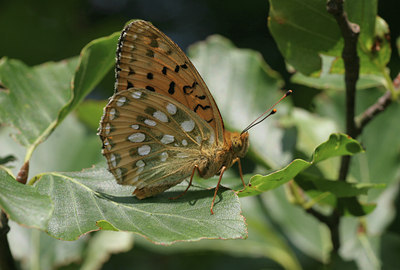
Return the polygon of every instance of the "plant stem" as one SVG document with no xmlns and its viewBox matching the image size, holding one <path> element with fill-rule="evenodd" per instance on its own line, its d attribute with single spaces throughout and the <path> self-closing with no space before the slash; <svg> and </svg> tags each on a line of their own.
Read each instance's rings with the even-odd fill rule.
<svg viewBox="0 0 400 270">
<path fill-rule="evenodd" d="M 17 269 L 12 256 L 9 245 L 7 237 L 7 234 L 9 230 L 8 221 L 8 219 L 6 215 L 3 211 L 1 211 L 0 216 L 0 269 L 5 270 L 13 270 Z"/>
<path fill-rule="evenodd" d="M 360 117 L 357 122 L 357 135 L 360 135 L 364 127 L 377 115 L 382 112 L 391 104 L 392 100 L 392 92 L 388 91 L 381 97 L 380 97 L 376 103 L 372 105 L 364 111 Z"/>
<path fill-rule="evenodd" d="M 344 47 L 342 53 L 342 57 L 344 62 L 345 72 L 346 98 L 346 133 L 352 137 L 356 137 L 358 132 L 355 121 L 356 84 L 359 77 L 360 60 L 357 53 L 357 48 L 358 38 L 360 31 L 360 27 L 356 24 L 349 22 L 346 12 L 344 11 L 343 0 L 329 0 L 327 3 L 327 11 L 334 16 L 342 34 L 344 41 Z M 333 247 L 332 253 L 337 253 L 340 247 L 339 228 L 341 214 L 336 207 L 332 213 L 327 224 L 331 232 L 331 239 Z M 341 161 L 338 181 L 346 181 L 350 166 L 351 156 L 344 156 Z"/>
<path fill-rule="evenodd" d="M 8 218 L 5 212 L 1 209 L 0 218 L 0 270 L 15 270 L 17 269 L 12 255 L 8 241 L 7 235 L 10 229 L 8 225 Z M 23 164 L 20 170 L 16 179 L 19 183 L 26 184 L 27 179 L 29 171 L 29 160 Z"/>
<path fill-rule="evenodd" d="M 373 118 L 386 109 L 399 94 L 400 92 L 400 72 L 393 81 L 392 85 L 393 89 L 386 91 L 384 95 L 378 99 L 376 103 L 372 105 L 368 108 L 356 119 L 357 127 L 357 136 L 361 134 L 363 129 Z"/>
</svg>

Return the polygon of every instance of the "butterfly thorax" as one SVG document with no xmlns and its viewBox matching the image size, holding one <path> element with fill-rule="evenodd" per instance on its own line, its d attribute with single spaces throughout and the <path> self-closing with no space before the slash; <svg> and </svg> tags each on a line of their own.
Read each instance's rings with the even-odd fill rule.
<svg viewBox="0 0 400 270">
<path fill-rule="evenodd" d="M 207 158 L 198 164 L 201 177 L 206 179 L 211 177 L 219 173 L 224 165 L 227 169 L 232 166 L 233 162 L 236 158 L 243 158 L 246 154 L 248 150 L 249 146 L 249 137 L 247 132 L 241 134 L 237 132 L 224 131 L 224 145 L 220 148 L 206 154 Z"/>
</svg>

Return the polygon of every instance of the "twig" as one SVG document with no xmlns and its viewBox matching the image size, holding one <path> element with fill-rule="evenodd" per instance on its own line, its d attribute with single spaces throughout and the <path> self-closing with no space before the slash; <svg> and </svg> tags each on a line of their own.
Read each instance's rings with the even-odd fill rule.
<svg viewBox="0 0 400 270">
<path fill-rule="evenodd" d="M 358 122 L 357 129 L 357 136 L 360 135 L 364 127 L 377 115 L 382 112 L 391 104 L 392 100 L 392 95 L 390 91 L 387 91 L 383 96 L 379 98 L 377 102 L 364 111 L 357 122 Z"/>
<path fill-rule="evenodd" d="M 306 212 L 307 212 L 313 216 L 321 222 L 326 224 L 327 226 L 329 222 L 329 217 L 312 208 L 308 208 L 307 210 L 306 208 Z"/>
<path fill-rule="evenodd" d="M 342 34 L 344 41 L 344 47 L 342 53 L 342 57 L 344 62 L 345 72 L 346 98 L 346 133 L 352 137 L 356 137 L 357 133 L 357 128 L 355 122 L 355 111 L 356 85 L 359 75 L 360 60 L 357 53 L 357 44 L 360 31 L 360 27 L 356 24 L 349 22 L 345 11 L 344 13 L 343 0 L 329 0 L 327 3 L 327 11 L 334 16 Z M 333 248 L 332 252 L 337 254 L 340 247 L 339 229 L 340 221 L 340 214 L 337 209 L 334 209 L 327 224 L 330 230 Z M 351 156 L 344 156 L 341 160 L 339 175 L 338 180 L 346 181 L 350 165 Z"/>
<path fill-rule="evenodd" d="M 343 0 L 329 0 L 327 4 L 327 9 L 335 18 L 338 24 L 344 39 L 344 47 L 342 53 L 342 57 L 344 62 L 345 72 L 346 98 L 346 133 L 352 137 L 356 137 L 357 133 L 357 130 L 355 122 L 355 100 L 356 84 L 359 77 L 359 63 L 360 61 L 357 52 L 357 44 L 360 28 L 357 24 L 352 23 L 348 21 L 347 15 L 343 8 Z M 342 157 L 339 175 L 339 180 L 345 181 L 348 173 L 350 161 L 350 156 Z"/>
<path fill-rule="evenodd" d="M 5 212 L 1 209 L 0 218 L 0 270 L 15 270 L 17 269 L 12 255 L 8 241 L 7 235 L 10 229 L 8 225 L 8 218 Z M 29 171 L 29 160 L 23 164 L 20 170 L 16 179 L 19 183 L 26 184 Z"/>
<path fill-rule="evenodd" d="M 1 211 L 0 216 L 0 269 L 5 270 L 12 270 L 17 269 L 12 256 L 9 245 L 7 237 L 7 233 L 9 232 L 8 219 L 6 215 L 3 211 Z"/>
<path fill-rule="evenodd" d="M 385 110 L 392 102 L 393 93 L 391 91 L 387 91 L 383 96 L 378 99 L 376 103 L 372 105 L 368 108 L 361 114 L 356 121 L 357 125 L 357 136 L 361 134 L 363 129 L 374 117 Z M 396 91 L 399 91 L 400 87 L 400 72 L 393 81 L 393 84 Z"/>
</svg>

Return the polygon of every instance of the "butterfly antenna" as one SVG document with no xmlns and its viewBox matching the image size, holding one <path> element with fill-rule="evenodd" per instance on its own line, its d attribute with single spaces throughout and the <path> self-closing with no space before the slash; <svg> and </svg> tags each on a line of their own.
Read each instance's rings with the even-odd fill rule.
<svg viewBox="0 0 400 270">
<path fill-rule="evenodd" d="M 274 114 L 277 110 L 273 108 L 285 98 L 291 94 L 292 94 L 293 91 L 292 90 L 288 90 L 279 100 L 268 109 L 262 114 L 252 122 L 249 125 L 249 126 L 244 129 L 241 133 L 242 134 L 246 132 L 251 128 L 260 123 L 270 116 Z M 268 113 L 268 115 L 264 116 L 264 115 Z M 258 119 L 263 118 L 260 120 Z"/>
</svg>

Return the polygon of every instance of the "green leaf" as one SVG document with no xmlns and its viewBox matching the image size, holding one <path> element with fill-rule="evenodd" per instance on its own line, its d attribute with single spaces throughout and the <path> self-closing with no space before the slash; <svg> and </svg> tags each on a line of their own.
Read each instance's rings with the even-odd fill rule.
<svg viewBox="0 0 400 270">
<path fill-rule="evenodd" d="M 71 97 L 70 87 L 70 83 L 76 67 L 78 63 L 78 59 L 74 58 L 56 63 L 52 62 L 33 67 L 29 67 L 20 61 L 4 58 L 0 59 L 0 82 L 6 90 L 0 92 L 0 122 L 13 126 L 19 131 L 13 134 L 13 135 L 19 143 L 25 146 L 34 148 L 47 137 L 56 125 L 57 116 L 62 107 L 66 104 Z"/>
<path fill-rule="evenodd" d="M 0 59 L 0 83 L 5 90 L 0 92 L 0 121 L 14 126 L 19 131 L 13 135 L 21 144 L 28 148 L 27 160 L 31 157 L 32 152 L 54 129 L 83 99 L 105 75 L 114 63 L 114 54 L 119 33 L 99 39 L 93 41 L 83 48 L 80 58 L 74 58 L 56 63 L 47 63 L 34 67 L 29 67 L 17 60 Z"/>
<path fill-rule="evenodd" d="M 262 266 L 267 269 L 279 269 L 298 270 L 302 268 L 292 246 L 286 238 L 282 236 L 280 228 L 276 229 L 265 216 L 263 205 L 255 197 L 241 198 L 241 201 L 249 231 L 249 237 L 245 241 L 231 240 L 222 241 L 218 240 L 204 240 L 190 243 L 178 242 L 171 246 L 153 245 L 147 241 L 140 237 L 135 238 L 135 244 L 147 250 L 151 250 L 151 254 L 159 253 L 168 255 L 185 254 L 203 254 L 207 252 L 220 253 L 230 257 L 239 257 L 245 266 L 247 261 L 251 265 L 249 269 L 259 269 L 256 266 L 252 267 L 251 263 L 254 258 L 262 258 Z M 273 265 L 270 260 L 279 264 Z M 219 265 L 212 265 L 218 268 Z M 220 262 L 224 265 L 224 260 Z M 221 261 L 219 256 L 218 261 Z"/>
<path fill-rule="evenodd" d="M 310 0 L 300 1 L 284 1 L 270 0 L 269 28 L 278 46 L 286 61 L 298 71 L 306 75 L 297 75 L 293 78 L 295 82 L 319 88 L 343 89 L 343 83 L 344 79 L 342 75 L 328 75 L 331 74 L 344 74 L 344 69 L 341 57 L 343 45 L 343 39 L 336 21 L 332 15 L 327 12 L 326 2 Z M 391 52 L 390 44 L 387 37 L 389 32 L 386 22 L 381 18 L 377 17 L 377 0 L 368 0 L 361 4 L 354 1 L 345 1 L 345 8 L 350 21 L 359 25 L 361 30 L 358 45 L 358 54 L 360 58 L 360 80 L 357 86 L 364 88 L 370 86 L 382 85 L 388 88 L 392 88 L 390 79 L 385 68 L 390 58 Z M 372 77 L 365 76 L 366 74 L 376 74 Z M 335 57 L 327 60 L 324 56 Z"/>
<path fill-rule="evenodd" d="M 322 64 L 322 68 L 320 72 L 314 76 L 307 76 L 299 72 L 295 73 L 290 79 L 292 83 L 301 84 L 310 87 L 323 90 L 332 90 L 345 91 L 345 85 L 344 74 L 331 73 L 331 69 L 336 57 L 321 55 Z M 357 88 L 358 90 L 381 86 L 386 84 L 385 78 L 379 75 L 373 74 L 360 74 L 357 83 Z"/>
<path fill-rule="evenodd" d="M 311 174 L 302 173 L 296 176 L 295 181 L 300 187 L 311 199 L 312 205 L 309 201 L 307 204 L 307 208 L 312 206 L 316 203 L 329 205 L 333 207 L 339 205 L 338 207 L 343 214 L 355 216 L 364 216 L 372 212 L 376 208 L 376 204 L 361 203 L 354 197 L 361 195 L 367 195 L 369 190 L 376 189 L 381 189 L 386 186 L 382 184 L 352 183 L 341 181 L 336 181 L 328 180 Z"/>
<path fill-rule="evenodd" d="M 84 98 L 87 94 L 91 92 L 94 88 L 114 65 L 115 63 L 115 52 L 118 39 L 120 32 L 117 32 L 105 37 L 94 40 L 89 43 L 82 49 L 79 64 L 72 82 L 73 98 L 66 107 L 64 107 L 59 116 L 60 121 L 64 119 L 66 115 L 72 111 Z"/>
<path fill-rule="evenodd" d="M 272 35 L 277 43 L 279 49 L 287 62 L 300 72 L 308 75 L 321 69 L 321 60 L 319 54 L 323 52 L 327 52 L 333 49 L 340 39 L 340 32 L 335 20 L 326 10 L 326 1 L 316 1 L 310 0 L 300 1 L 290 0 L 286 1 L 270 0 L 270 9 L 268 21 L 268 26 Z"/>
<path fill-rule="evenodd" d="M 336 133 L 338 134 L 332 134 L 329 138 L 329 140 L 323 143 L 316 148 L 313 155 L 313 159 L 312 163 L 317 163 L 332 157 L 338 156 L 349 155 L 353 155 L 357 153 L 364 152 L 364 151 L 359 142 L 349 136 L 342 134 Z"/>
<path fill-rule="evenodd" d="M 400 115 L 400 105 L 394 102 L 372 120 L 364 129 L 359 139 L 367 151 L 362 155 L 355 155 L 352 159 L 349 176 L 353 182 L 370 183 L 382 183 L 388 186 L 398 181 L 398 176 L 400 173 L 399 161 L 400 137 L 396 135 L 400 133 L 397 115 Z M 339 126 L 345 126 L 344 122 L 345 116 L 343 110 L 345 99 L 340 93 L 331 92 L 330 94 L 319 97 L 315 99 L 316 112 L 324 117 L 324 119 L 335 119 Z M 378 89 L 370 89 L 365 91 L 361 91 L 357 93 L 357 109 L 356 113 L 359 115 L 378 100 L 384 94 Z M 378 189 L 370 192 L 368 196 L 370 200 L 375 200 L 382 190 Z M 298 125 L 300 129 L 303 123 L 299 122 Z M 304 138 L 307 132 L 304 130 Z"/>
<path fill-rule="evenodd" d="M 77 109 L 76 112 L 77 115 L 79 120 L 85 124 L 92 130 L 97 131 L 101 117 L 103 114 L 103 109 L 106 105 L 107 103 L 106 101 L 86 100 L 80 104 Z"/>
<path fill-rule="evenodd" d="M 158 244 L 170 244 L 176 241 L 190 241 L 205 238 L 220 238 L 224 239 L 245 238 L 247 234 L 244 220 L 240 213 L 240 206 L 237 196 L 231 191 L 224 190 L 218 194 L 214 210 L 214 215 L 210 214 L 211 199 L 214 191 L 194 188 L 180 199 L 171 201 L 168 198 L 182 193 L 188 184 L 184 183 L 154 198 L 139 200 L 131 195 L 134 188 L 130 186 L 122 186 L 117 184 L 113 176 L 104 169 L 91 169 L 77 173 L 48 173 L 37 176 L 33 181 L 39 192 L 50 195 L 55 203 L 55 209 L 48 225 L 47 232 L 53 237 L 66 240 L 73 240 L 86 233 L 100 228 L 135 232 Z"/>
<path fill-rule="evenodd" d="M 351 155 L 364 151 L 357 141 L 344 134 L 337 133 L 331 135 L 328 140 L 317 147 L 314 152 L 312 161 L 310 162 L 301 159 L 297 159 L 282 169 L 265 176 L 260 175 L 256 175 L 251 178 L 249 186 L 242 190 L 237 192 L 240 197 L 249 196 L 254 196 L 266 191 L 277 188 L 281 185 L 286 183 L 313 164 L 317 163 L 326 159 L 337 156 L 346 155 Z"/>
<path fill-rule="evenodd" d="M 258 52 L 247 49 L 237 49 L 228 39 L 215 35 L 210 37 L 205 41 L 197 43 L 189 48 L 189 54 L 193 62 L 208 86 L 220 109 L 225 125 L 229 128 L 239 131 L 243 130 L 247 126 L 280 98 L 283 93 L 279 89 L 283 86 L 283 82 L 279 74 L 270 68 Z M 250 130 L 251 149 L 250 154 L 259 157 L 259 163 L 267 164 L 271 167 L 277 167 L 287 163 L 291 158 L 291 149 L 284 148 L 291 144 L 283 145 L 284 131 L 278 125 L 279 115 L 286 115 L 291 99 L 287 99 L 278 106 L 279 113 L 256 127 L 257 131 Z M 264 143 L 267 136 L 269 143 Z"/>
<path fill-rule="evenodd" d="M 52 202 L 49 196 L 38 193 L 36 189 L 30 186 L 25 185 L 18 182 L 16 180 L 6 168 L 0 166 L 0 206 L 7 214 L 10 219 L 20 224 L 44 230 L 47 226 L 51 214 L 53 210 Z"/>
<path fill-rule="evenodd" d="M 295 180 L 298 185 L 306 192 L 313 191 L 318 191 L 319 193 L 328 192 L 333 194 L 337 198 L 352 197 L 362 195 L 367 195 L 368 191 L 373 188 L 383 188 L 386 186 L 382 184 L 354 183 L 350 183 L 342 181 L 336 181 L 324 179 L 320 177 L 314 175 L 302 173 L 296 176 Z"/>
</svg>

